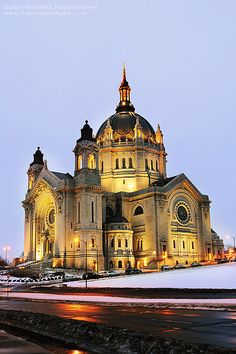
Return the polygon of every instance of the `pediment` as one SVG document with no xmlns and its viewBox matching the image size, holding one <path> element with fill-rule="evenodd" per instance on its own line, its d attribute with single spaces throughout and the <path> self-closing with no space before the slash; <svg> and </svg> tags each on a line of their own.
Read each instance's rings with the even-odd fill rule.
<svg viewBox="0 0 236 354">
<path fill-rule="evenodd" d="M 184 189 L 190 193 L 195 199 L 199 201 L 208 200 L 208 196 L 201 194 L 201 193 L 191 181 L 183 174 L 182 174 L 180 175 L 179 175 L 168 183 L 165 187 L 166 192 L 167 192 L 179 189 Z"/>
<path fill-rule="evenodd" d="M 40 195 L 45 192 L 48 192 L 53 194 L 53 186 L 47 181 L 42 177 L 40 175 L 35 184 L 29 193 L 29 195 L 27 199 L 29 198 L 30 200 L 31 198 L 35 199 Z"/>
</svg>

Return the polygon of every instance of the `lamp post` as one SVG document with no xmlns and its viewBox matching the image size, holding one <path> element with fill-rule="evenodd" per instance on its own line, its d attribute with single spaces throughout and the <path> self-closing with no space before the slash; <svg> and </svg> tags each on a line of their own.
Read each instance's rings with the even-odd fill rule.
<svg viewBox="0 0 236 354">
<path fill-rule="evenodd" d="M 10 251 L 10 247 L 8 246 L 4 247 L 3 249 L 5 252 L 5 260 L 7 263 L 8 253 L 9 249 Z"/>
<path fill-rule="evenodd" d="M 87 290 L 87 241 L 80 240 L 81 243 L 82 241 L 85 245 L 85 287 Z"/>
</svg>

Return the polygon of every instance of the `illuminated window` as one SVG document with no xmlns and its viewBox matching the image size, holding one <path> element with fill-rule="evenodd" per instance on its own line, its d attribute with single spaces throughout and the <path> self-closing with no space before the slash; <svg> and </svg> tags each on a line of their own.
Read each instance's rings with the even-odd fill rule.
<svg viewBox="0 0 236 354">
<path fill-rule="evenodd" d="M 129 168 L 133 168 L 132 158 L 129 158 Z"/>
<path fill-rule="evenodd" d="M 90 154 L 92 155 L 89 155 L 88 160 L 88 168 L 93 169 L 95 168 L 95 160 L 94 155 Z"/>
<path fill-rule="evenodd" d="M 119 159 L 116 159 L 116 169 L 119 169 Z"/>
<path fill-rule="evenodd" d="M 123 100 L 126 101 L 126 90 L 123 90 Z"/>
<path fill-rule="evenodd" d="M 78 159 L 78 170 L 81 169 L 82 169 L 82 156 L 79 156 Z"/>
<path fill-rule="evenodd" d="M 126 168 L 126 162 L 125 158 L 122 158 L 122 168 Z"/>
<path fill-rule="evenodd" d="M 144 214 L 143 208 L 140 206 L 138 206 L 135 210 L 134 215 L 137 215 Z"/>
<path fill-rule="evenodd" d="M 34 182 L 33 176 L 30 176 L 29 181 L 29 188 L 30 190 L 33 186 L 33 182 Z"/>
<path fill-rule="evenodd" d="M 122 261 L 120 259 L 118 262 L 118 268 L 122 268 Z"/>
</svg>

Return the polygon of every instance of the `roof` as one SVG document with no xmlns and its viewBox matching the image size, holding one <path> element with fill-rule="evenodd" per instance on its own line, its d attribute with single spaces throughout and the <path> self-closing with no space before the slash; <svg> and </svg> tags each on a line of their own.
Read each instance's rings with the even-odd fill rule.
<svg viewBox="0 0 236 354">
<path fill-rule="evenodd" d="M 62 180 L 67 179 L 72 179 L 73 177 L 68 173 L 62 173 L 58 172 L 50 171 L 52 173 L 57 177 Z"/>
<path fill-rule="evenodd" d="M 164 179 L 159 179 L 151 184 L 154 186 L 158 186 L 162 187 L 166 185 L 171 181 L 177 177 L 178 176 L 171 176 L 173 177 L 169 177 Z"/>
<path fill-rule="evenodd" d="M 150 138 L 155 136 L 155 132 L 153 128 L 149 122 L 145 118 L 134 112 L 124 111 L 126 112 L 118 112 L 112 115 L 109 119 L 110 124 L 113 130 L 113 138 L 116 142 L 119 138 L 124 140 L 126 138 L 133 139 L 134 135 L 134 128 L 137 122 L 138 121 L 142 128 L 142 131 L 146 138 Z M 105 128 L 107 124 L 107 119 L 101 126 L 98 131 L 96 137 L 98 139 L 103 137 Z"/>
</svg>

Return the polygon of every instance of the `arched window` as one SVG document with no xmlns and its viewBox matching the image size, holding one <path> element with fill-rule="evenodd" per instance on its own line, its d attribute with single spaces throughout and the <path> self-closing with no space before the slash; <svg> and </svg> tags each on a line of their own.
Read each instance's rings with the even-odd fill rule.
<svg viewBox="0 0 236 354">
<path fill-rule="evenodd" d="M 143 250 L 143 241 L 144 240 L 140 239 L 138 241 L 138 250 Z"/>
<path fill-rule="evenodd" d="M 114 248 L 114 239 L 111 239 L 111 248 Z"/>
<path fill-rule="evenodd" d="M 143 208 L 140 206 L 138 206 L 135 210 L 134 215 L 137 215 L 144 214 Z"/>
<path fill-rule="evenodd" d="M 90 154 L 88 158 L 88 168 L 93 169 L 95 168 L 95 160 L 94 155 Z"/>
<path fill-rule="evenodd" d="M 122 268 L 122 261 L 120 259 L 118 262 L 118 268 Z"/>
<path fill-rule="evenodd" d="M 78 170 L 81 169 L 82 169 L 82 156 L 79 156 L 78 159 Z"/>
<path fill-rule="evenodd" d="M 118 246 L 120 249 L 121 245 L 121 239 L 118 239 Z"/>
<path fill-rule="evenodd" d="M 126 168 L 126 162 L 125 158 L 122 158 L 122 167 L 123 169 Z"/>
<path fill-rule="evenodd" d="M 119 169 L 119 159 L 117 157 L 116 162 L 116 169 Z"/>
<path fill-rule="evenodd" d="M 129 158 L 129 168 L 133 168 L 132 158 Z"/>
</svg>

